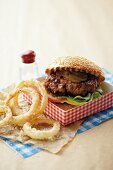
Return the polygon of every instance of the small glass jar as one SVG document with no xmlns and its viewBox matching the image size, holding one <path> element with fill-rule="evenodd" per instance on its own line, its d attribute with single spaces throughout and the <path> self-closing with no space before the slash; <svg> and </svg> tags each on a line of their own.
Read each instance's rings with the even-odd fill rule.
<svg viewBox="0 0 113 170">
<path fill-rule="evenodd" d="M 22 80 L 27 80 L 35 78 L 36 80 L 38 77 L 38 65 L 36 61 L 35 60 L 36 55 L 34 51 L 30 50 L 21 55 L 21 60 L 22 60 L 20 65 L 19 72 L 19 78 L 20 82 Z"/>
</svg>

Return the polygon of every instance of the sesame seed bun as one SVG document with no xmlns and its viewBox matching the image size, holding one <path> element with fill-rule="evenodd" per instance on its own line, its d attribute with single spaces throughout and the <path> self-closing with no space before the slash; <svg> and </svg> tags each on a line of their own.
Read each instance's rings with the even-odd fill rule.
<svg viewBox="0 0 113 170">
<path fill-rule="evenodd" d="M 66 57 L 60 57 L 53 61 L 53 62 L 48 68 L 47 67 L 45 71 L 48 75 L 58 70 L 64 70 L 73 71 L 77 71 L 89 73 L 96 76 L 96 78 L 97 76 L 100 82 L 105 80 L 104 74 L 101 68 L 93 62 L 89 60 L 84 57 L 78 56 L 68 56 Z"/>
</svg>

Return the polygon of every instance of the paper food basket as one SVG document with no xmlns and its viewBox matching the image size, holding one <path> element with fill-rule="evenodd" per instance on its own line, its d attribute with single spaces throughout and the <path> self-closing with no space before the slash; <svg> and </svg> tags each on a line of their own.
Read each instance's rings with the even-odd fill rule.
<svg viewBox="0 0 113 170">
<path fill-rule="evenodd" d="M 113 106 L 113 86 L 110 84 L 106 82 L 105 81 L 102 85 L 103 92 L 104 92 L 102 96 L 94 100 L 82 105 L 83 106 L 76 106 L 70 109 L 65 109 L 65 110 L 57 105 L 49 101 L 47 107 L 46 105 L 46 110 L 45 108 L 44 113 L 55 120 L 60 122 L 61 124 L 61 125 L 65 126 L 76 121 L 91 115 L 107 109 Z M 31 98 L 25 94 L 23 94 L 24 98 L 28 101 L 27 102 L 31 103 Z"/>
</svg>

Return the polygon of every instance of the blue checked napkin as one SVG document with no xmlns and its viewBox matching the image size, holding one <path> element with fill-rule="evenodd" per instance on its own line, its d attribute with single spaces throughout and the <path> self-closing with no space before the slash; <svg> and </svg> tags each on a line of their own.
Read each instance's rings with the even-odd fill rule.
<svg viewBox="0 0 113 170">
<path fill-rule="evenodd" d="M 106 110 L 105 110 L 98 113 L 90 116 L 84 120 L 84 121 L 81 125 L 79 129 L 78 129 L 76 133 L 78 134 L 82 133 L 87 130 L 93 128 L 93 127 L 98 125 L 103 122 L 109 120 L 107 119 L 113 118 L 113 108 L 111 108 Z M 30 156 L 40 152 L 41 150 L 41 149 L 29 144 L 23 144 L 17 141 L 16 142 L 12 142 L 8 139 L 6 138 L 0 137 L 1 140 L 7 144 L 10 148 L 14 150 L 18 153 L 24 158 L 30 157 Z M 105 69 L 103 69 L 104 73 L 105 73 L 106 81 L 112 84 L 113 84 L 113 74 L 112 74 L 108 71 Z"/>
</svg>

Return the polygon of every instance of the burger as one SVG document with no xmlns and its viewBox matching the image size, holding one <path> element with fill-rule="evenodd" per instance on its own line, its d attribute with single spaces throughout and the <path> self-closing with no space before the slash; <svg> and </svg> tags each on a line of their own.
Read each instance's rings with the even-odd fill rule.
<svg viewBox="0 0 113 170">
<path fill-rule="evenodd" d="M 69 56 L 65 57 L 60 57 L 56 59 L 46 68 L 45 72 L 47 75 L 46 79 L 44 84 L 49 96 L 49 101 L 57 103 L 67 103 L 72 105 L 76 105 L 76 106 L 84 104 L 97 98 L 101 96 L 103 92 L 102 93 L 101 85 L 102 83 L 105 79 L 104 74 L 101 68 L 93 62 L 83 57 L 77 56 Z"/>
</svg>

